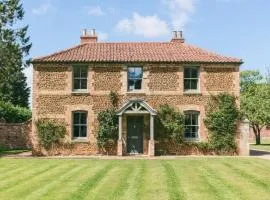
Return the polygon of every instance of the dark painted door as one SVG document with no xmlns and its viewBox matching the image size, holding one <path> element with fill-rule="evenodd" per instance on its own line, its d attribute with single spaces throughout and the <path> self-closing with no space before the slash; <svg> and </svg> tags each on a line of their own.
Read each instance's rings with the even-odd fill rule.
<svg viewBox="0 0 270 200">
<path fill-rule="evenodd" d="M 127 137 L 127 152 L 130 153 L 143 153 L 143 116 L 128 116 L 127 119 L 127 126 L 128 130 Z"/>
</svg>

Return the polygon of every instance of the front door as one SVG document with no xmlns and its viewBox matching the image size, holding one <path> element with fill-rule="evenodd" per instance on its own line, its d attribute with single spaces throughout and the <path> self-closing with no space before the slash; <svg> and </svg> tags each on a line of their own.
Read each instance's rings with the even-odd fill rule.
<svg viewBox="0 0 270 200">
<path fill-rule="evenodd" d="M 143 116 L 128 116 L 127 119 L 127 126 L 128 130 L 127 137 L 127 152 L 130 153 L 143 153 Z"/>
</svg>

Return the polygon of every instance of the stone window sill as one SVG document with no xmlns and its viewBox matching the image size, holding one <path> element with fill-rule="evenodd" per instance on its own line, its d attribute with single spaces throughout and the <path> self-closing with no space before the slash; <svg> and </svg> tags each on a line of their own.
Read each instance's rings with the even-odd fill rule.
<svg viewBox="0 0 270 200">
<path fill-rule="evenodd" d="M 184 95 L 202 95 L 202 93 L 197 91 L 184 91 Z"/>
<path fill-rule="evenodd" d="M 135 90 L 131 91 L 127 91 L 126 94 L 143 94 L 147 93 L 143 90 Z"/>
<path fill-rule="evenodd" d="M 200 139 L 198 138 L 185 138 L 183 139 L 187 142 L 197 142 L 195 143 L 200 142 Z"/>
<path fill-rule="evenodd" d="M 71 92 L 72 95 L 90 95 L 90 92 L 86 90 L 85 91 L 83 90 L 80 91 L 80 90 L 75 91 L 77 90 Z"/>
<path fill-rule="evenodd" d="M 88 143 L 89 142 L 87 138 L 73 138 L 71 142 L 74 143 Z"/>
</svg>

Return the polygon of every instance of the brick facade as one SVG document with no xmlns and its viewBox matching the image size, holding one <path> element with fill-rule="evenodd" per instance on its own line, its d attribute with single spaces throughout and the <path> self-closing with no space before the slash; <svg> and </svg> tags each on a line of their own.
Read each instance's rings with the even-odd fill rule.
<svg viewBox="0 0 270 200">
<path fill-rule="evenodd" d="M 198 64 L 200 73 L 199 80 L 199 84 L 200 92 L 195 94 L 185 94 L 183 88 L 183 70 L 185 65 L 181 64 L 171 64 L 139 63 L 135 64 L 143 67 L 143 73 L 142 90 L 139 92 L 127 92 L 127 67 L 132 64 L 115 63 L 111 64 L 88 64 L 88 89 L 87 93 L 72 93 L 72 64 L 42 64 L 34 64 L 33 77 L 33 134 L 31 135 L 34 151 L 38 152 L 39 148 L 36 137 L 36 132 L 34 124 L 35 121 L 42 118 L 59 120 L 65 122 L 67 127 L 68 133 L 66 137 L 66 143 L 71 144 L 72 148 L 62 146 L 54 153 L 69 154 L 82 154 L 87 155 L 100 153 L 96 145 L 97 119 L 97 114 L 101 111 L 111 106 L 108 95 L 111 90 L 115 91 L 119 94 L 120 102 L 119 107 L 127 100 L 132 99 L 141 99 L 148 103 L 152 108 L 158 110 L 159 105 L 167 103 L 183 111 L 194 110 L 200 112 L 200 123 L 199 137 L 201 141 L 207 141 L 207 131 L 204 125 L 203 120 L 205 116 L 205 107 L 211 94 L 215 94 L 226 91 L 239 97 L 239 64 Z M 81 142 L 73 141 L 71 131 L 72 124 L 71 113 L 76 110 L 83 110 L 88 112 L 88 118 L 87 141 Z M 149 116 L 144 116 L 144 142 L 143 144 L 144 154 L 148 154 L 149 126 Z M 123 150 L 125 153 L 126 127 L 126 119 L 124 115 L 123 120 Z M 111 150 L 112 154 L 116 154 L 117 145 L 113 144 Z"/>
</svg>

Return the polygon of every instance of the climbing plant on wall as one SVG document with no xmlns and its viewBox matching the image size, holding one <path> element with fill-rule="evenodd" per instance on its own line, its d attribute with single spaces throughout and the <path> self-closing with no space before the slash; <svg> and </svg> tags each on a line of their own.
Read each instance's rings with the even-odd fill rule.
<svg viewBox="0 0 270 200">
<path fill-rule="evenodd" d="M 236 140 L 237 124 L 239 117 L 239 111 L 237 107 L 235 97 L 230 95 L 231 94 L 223 93 L 212 97 L 208 104 L 207 108 L 206 117 L 204 120 L 206 126 L 209 131 L 209 139 L 210 145 L 217 153 L 221 154 L 234 153 L 236 150 Z"/>
</svg>

